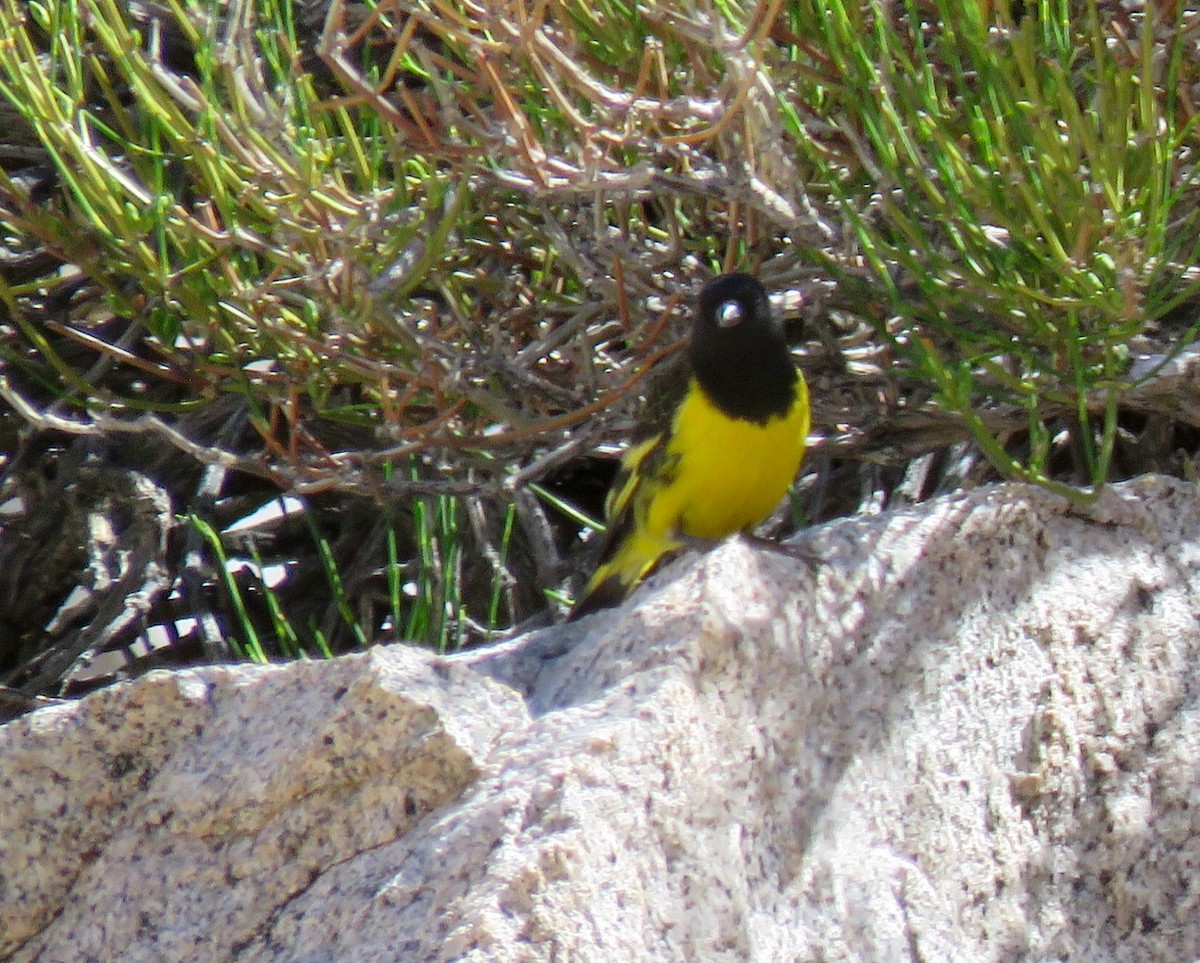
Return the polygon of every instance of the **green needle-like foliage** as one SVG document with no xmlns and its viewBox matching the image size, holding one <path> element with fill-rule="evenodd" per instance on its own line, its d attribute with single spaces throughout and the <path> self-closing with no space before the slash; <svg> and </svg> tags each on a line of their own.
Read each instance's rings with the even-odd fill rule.
<svg viewBox="0 0 1200 963">
<path fill-rule="evenodd" d="M 206 641 L 206 657 L 274 658 L 343 651 L 385 637 L 454 648 L 549 614 L 587 561 L 576 536 L 598 512 L 606 476 L 582 456 L 627 437 L 646 373 L 678 346 L 698 284 L 720 270 L 755 270 L 804 328 L 800 356 L 814 386 L 816 442 L 790 516 L 816 521 L 878 499 L 923 456 L 967 451 L 977 467 L 941 484 L 1021 477 L 1082 500 L 1122 472 L 1189 469 L 1200 417 L 1173 359 L 1187 358 L 1197 319 L 1196 59 L 1191 51 L 1200 14 L 1185 5 L 1055 0 L 697 0 L 693 2 L 400 0 L 313 3 L 290 0 L 0 0 L 0 217 L 0 466 L 0 502 L 26 495 L 43 446 L 153 477 L 181 520 L 149 622 L 185 622 L 206 604 L 229 641 Z M 0 650 L 0 684 L 21 684 L 20 658 Z M 244 519 L 284 501 L 260 531 Z M 31 639 L 55 612 L 24 616 Z"/>
<path fill-rule="evenodd" d="M 1181 98 L 1196 74 L 1172 10 L 1148 5 L 1132 36 L 1098 7 L 1061 1 L 1041 3 L 1015 23 L 1000 4 L 794 5 L 792 22 L 818 29 L 822 74 L 797 73 L 804 110 L 788 109 L 791 131 L 836 201 L 891 315 L 886 328 L 897 349 L 934 388 L 943 407 L 961 414 L 986 453 L 1004 473 L 1052 485 L 1075 498 L 1086 495 L 1048 478 L 1044 444 L 1019 457 L 1006 451 L 980 410 L 1002 402 L 1025 409 L 1035 435 L 1047 419 L 1071 412 L 1091 491 L 1106 480 L 1132 340 L 1195 292 L 1196 230 L 1193 198 L 1195 125 Z"/>
</svg>

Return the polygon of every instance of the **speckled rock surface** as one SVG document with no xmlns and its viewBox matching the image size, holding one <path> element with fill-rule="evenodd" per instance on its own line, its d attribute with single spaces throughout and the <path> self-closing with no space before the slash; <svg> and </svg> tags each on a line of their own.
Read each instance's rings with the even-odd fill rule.
<svg viewBox="0 0 1200 963">
<path fill-rule="evenodd" d="M 327 663 L 156 674 L 0 728 L 0 940 L 15 960 L 469 960 L 1176 961 L 1200 957 L 1200 490 L 1184 482 L 1147 478 L 1115 488 L 1086 510 L 1018 485 L 987 489 L 878 518 L 837 523 L 807 535 L 798 558 L 734 542 L 668 569 L 622 610 L 450 660 L 394 646 Z"/>
</svg>

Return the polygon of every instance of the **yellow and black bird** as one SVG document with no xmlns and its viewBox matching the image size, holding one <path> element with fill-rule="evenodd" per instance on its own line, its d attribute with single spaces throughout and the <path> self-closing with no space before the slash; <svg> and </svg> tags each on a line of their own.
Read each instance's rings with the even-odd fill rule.
<svg viewBox="0 0 1200 963">
<path fill-rule="evenodd" d="M 807 385 L 792 359 L 782 324 L 774 314 L 763 286 L 751 275 L 736 273 L 716 277 L 701 291 L 693 332 L 685 354 L 652 384 L 645 415 L 624 458 L 606 501 L 607 525 L 596 570 L 568 616 L 572 620 L 622 601 L 665 556 L 696 540 L 714 541 L 755 527 L 769 515 L 788 490 L 802 461 L 811 420 Z"/>
</svg>

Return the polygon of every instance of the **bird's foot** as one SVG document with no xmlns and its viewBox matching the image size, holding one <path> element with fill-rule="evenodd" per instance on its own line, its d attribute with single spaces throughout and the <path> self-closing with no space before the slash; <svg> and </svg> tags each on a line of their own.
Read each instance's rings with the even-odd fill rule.
<svg viewBox="0 0 1200 963">
<path fill-rule="evenodd" d="M 680 549 L 701 552 L 707 552 L 721 544 L 725 539 L 716 539 L 690 535 L 682 533 L 676 533 L 672 538 L 679 543 Z"/>
<path fill-rule="evenodd" d="M 777 541 L 751 533 L 742 533 L 742 537 L 749 545 L 762 550 L 800 560 L 810 564 L 815 564 L 821 559 L 811 546 L 805 541 L 789 544 L 782 544 Z"/>
</svg>

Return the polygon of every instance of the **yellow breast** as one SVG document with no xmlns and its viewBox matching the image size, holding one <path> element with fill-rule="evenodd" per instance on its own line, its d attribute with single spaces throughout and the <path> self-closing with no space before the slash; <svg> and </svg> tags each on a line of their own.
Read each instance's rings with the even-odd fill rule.
<svg viewBox="0 0 1200 963">
<path fill-rule="evenodd" d="M 728 417 L 720 412 L 701 391 L 691 390 L 675 417 L 667 452 L 674 460 L 674 481 L 659 490 L 646 521 L 649 531 L 665 534 L 678 533 L 698 538 L 718 539 L 752 527 L 764 520 L 782 499 L 799 469 L 810 424 L 807 388 L 802 378 L 797 380 L 796 403 L 787 415 L 772 418 L 762 424 Z"/>
</svg>

